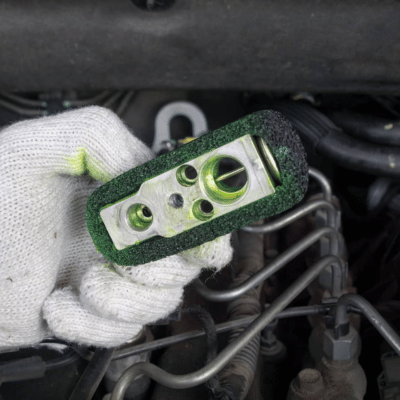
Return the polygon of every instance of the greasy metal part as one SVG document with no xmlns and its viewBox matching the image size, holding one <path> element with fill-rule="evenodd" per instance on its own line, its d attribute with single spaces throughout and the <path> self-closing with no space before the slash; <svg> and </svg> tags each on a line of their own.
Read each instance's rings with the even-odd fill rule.
<svg viewBox="0 0 400 400">
<path fill-rule="evenodd" d="M 321 399 L 323 393 L 326 389 L 326 387 L 320 372 L 316 369 L 306 368 L 298 373 L 297 377 L 291 382 L 288 395 L 286 400 L 301 400 L 305 399 L 310 400 L 317 400 Z"/>
<path fill-rule="evenodd" d="M 115 360 L 113 359 L 110 364 L 104 377 L 104 384 L 107 391 L 112 392 L 118 380 L 126 369 L 127 368 L 139 362 L 150 362 L 151 352 L 149 351 L 121 359 Z M 143 375 L 135 380 L 129 387 L 125 396 L 125 400 L 140 400 L 144 398 L 151 382 L 149 378 Z M 148 327 L 144 327 L 141 332 L 128 342 L 119 347 L 116 351 L 121 351 L 128 350 L 136 345 L 151 342 L 154 338 Z"/>
<path fill-rule="evenodd" d="M 216 375 L 220 385 L 215 391 L 214 397 L 218 398 L 219 396 L 224 394 L 232 400 L 243 400 L 247 396 L 255 378 L 260 350 L 260 340 L 261 332 L 258 332 L 242 350 L 238 352 L 222 370 Z M 238 245 L 235 249 L 235 260 L 232 267 L 234 276 L 231 286 L 236 286 L 263 269 L 264 265 L 264 235 L 260 234 L 256 235 L 240 231 L 237 233 L 238 239 Z M 245 316 L 258 315 L 261 311 L 260 297 L 262 288 L 262 284 L 247 291 L 240 296 L 229 302 L 227 307 L 229 320 L 234 320 L 239 319 Z M 230 332 L 228 339 L 228 343 L 234 341 L 242 332 L 245 328 L 239 328 Z M 262 223 L 262 221 L 257 221 L 254 225 Z"/>
<path fill-rule="evenodd" d="M 186 166 L 194 168 L 198 175 L 197 180 L 192 184 L 183 185 L 179 178 L 182 165 L 144 182 L 137 193 L 101 210 L 100 215 L 116 248 L 121 250 L 155 236 L 171 237 L 202 224 L 206 220 L 211 217 L 216 218 L 274 193 L 276 189 L 251 136 L 246 135 L 227 144 L 187 162 Z M 227 157 L 239 162 L 246 169 L 247 181 L 242 188 L 228 187 L 221 182 L 216 182 L 219 162 Z M 133 220 L 140 222 L 137 228 L 132 222 L 131 209 L 137 210 L 148 209 L 153 221 L 143 230 L 142 218 Z M 212 215 L 205 218 L 197 212 L 198 203 L 205 200 L 212 204 Z M 171 206 L 169 199 L 174 193 L 182 196 L 184 201 L 182 207 L 178 208 Z"/>
<path fill-rule="evenodd" d="M 323 352 L 325 357 L 331 360 L 340 361 L 345 361 L 350 360 L 358 356 L 359 352 L 360 344 L 360 338 L 358 333 L 356 329 L 351 326 L 347 334 L 340 337 L 336 338 L 333 329 L 325 329 L 324 333 L 323 342 Z"/>
<path fill-rule="evenodd" d="M 241 228 L 243 230 L 247 232 L 254 233 L 269 233 L 283 228 L 289 225 L 293 222 L 319 209 L 323 209 L 328 211 L 328 226 L 335 228 L 335 208 L 332 203 L 325 200 L 319 200 L 314 202 L 305 204 L 285 214 L 281 217 L 276 220 L 260 226 L 248 226 Z"/>
<path fill-rule="evenodd" d="M 253 275 L 245 281 L 234 288 L 218 291 L 207 288 L 198 278 L 194 283 L 197 291 L 205 298 L 210 301 L 221 302 L 232 300 L 240 296 L 260 284 L 265 280 L 277 272 L 298 255 L 315 243 L 325 237 L 329 238 L 330 243 L 333 255 L 337 255 L 338 243 L 338 235 L 336 231 L 329 227 L 323 227 L 311 233 L 287 250 L 279 255 L 267 266 Z M 332 293 L 333 297 L 340 297 L 343 286 L 343 274 L 340 262 L 333 271 L 332 280 Z"/>
<path fill-rule="evenodd" d="M 261 354 L 265 357 L 271 358 L 272 357 L 274 358 L 287 352 L 285 345 L 276 337 L 275 332 L 278 325 L 278 319 L 275 319 L 262 330 L 260 347 L 261 349 Z"/>
<path fill-rule="evenodd" d="M 341 326 L 345 326 L 349 324 L 348 311 L 348 306 L 353 306 L 359 309 L 362 313 L 379 332 L 396 353 L 400 356 L 400 337 L 397 333 L 381 315 L 376 310 L 368 301 L 359 295 L 353 294 L 345 294 L 338 299 L 335 315 L 335 334 L 341 331 Z"/>
<path fill-rule="evenodd" d="M 152 149 L 155 154 L 162 150 L 164 143 L 168 142 L 172 139 L 170 135 L 170 124 L 173 119 L 178 116 L 183 116 L 189 119 L 192 125 L 193 136 L 198 137 L 202 134 L 208 131 L 208 126 L 206 117 L 202 110 L 195 104 L 185 101 L 181 101 L 179 102 L 173 102 L 168 104 L 161 108 L 156 117 L 155 122 L 155 131 Z"/>
<path fill-rule="evenodd" d="M 310 167 L 309 170 L 309 175 L 318 181 L 324 195 L 324 200 L 320 200 L 320 203 L 314 202 L 306 204 L 286 214 L 278 220 L 265 224 L 264 226 L 256 227 L 247 226 L 241 229 L 247 232 L 259 233 L 262 229 L 263 233 L 268 233 L 284 227 L 310 213 L 314 211 L 321 211 L 321 217 L 326 225 L 338 230 L 340 223 L 338 223 L 337 215 L 337 211 L 332 202 L 332 190 L 329 181 L 321 172 L 314 168 Z M 335 249 L 328 247 L 333 245 L 330 243 L 325 243 L 322 238 L 320 245 L 320 256 L 322 257 L 328 254 L 338 254 Z M 332 278 L 330 271 L 326 270 L 321 275 L 319 279 L 320 286 L 331 289 L 330 284 Z M 343 281 L 347 280 L 347 270 L 343 277 Z"/>
<path fill-rule="evenodd" d="M 201 328 L 206 330 L 206 336 L 199 339 L 173 344 L 164 350 L 157 359 L 157 364 L 159 368 L 165 369 L 171 373 L 179 375 L 194 371 L 202 367 L 217 356 L 217 336 L 215 329 L 214 323 L 211 316 L 206 314 L 202 308 L 193 304 L 198 304 L 199 297 L 193 290 L 184 297 L 186 305 L 182 311 L 182 317 L 180 321 L 172 322 L 168 328 L 172 335 L 192 331 L 195 318 L 201 324 Z M 177 391 L 162 385 L 154 384 L 150 395 L 145 400 L 176 400 L 199 399 L 208 399 L 208 392 L 207 387 L 215 388 L 219 383 L 214 377 L 204 385 Z"/>
<path fill-rule="evenodd" d="M 324 380 L 327 389 L 316 400 L 363 400 L 366 393 L 367 385 L 367 379 L 364 371 L 358 361 L 358 356 L 356 356 L 351 359 L 346 361 L 335 361 L 324 357 L 317 363 L 316 367 L 320 372 Z"/>
<path fill-rule="evenodd" d="M 226 346 L 213 361 L 198 371 L 189 374 L 178 376 L 170 374 L 151 363 L 141 363 L 127 369 L 117 384 L 111 396 L 111 400 L 121 400 L 127 388 L 132 380 L 137 376 L 141 374 L 146 374 L 159 383 L 168 387 L 177 389 L 191 387 L 201 384 L 207 381 L 216 374 L 240 351 L 245 347 L 247 343 L 277 316 L 277 314 L 293 301 L 325 268 L 336 265 L 340 265 L 340 260 L 334 256 L 326 256 L 310 268 L 276 299 L 276 301 L 269 307 L 244 330 L 240 336 Z"/>
<path fill-rule="evenodd" d="M 309 176 L 316 180 L 319 184 L 321 188 L 324 195 L 324 199 L 327 201 L 332 201 L 332 189 L 330 184 L 328 180 L 324 174 L 323 174 L 318 170 L 312 167 L 309 167 Z"/>
<path fill-rule="evenodd" d="M 160 339 L 155 340 L 151 342 L 135 346 L 129 349 L 121 350 L 117 350 L 112 360 L 117 360 L 149 351 L 153 351 L 161 349 L 177 343 L 195 339 L 204 336 L 205 334 L 204 330 L 196 330 Z M 332 307 L 321 305 L 314 306 L 307 306 L 288 308 L 280 312 L 276 317 L 276 319 L 290 318 L 314 315 L 320 315 L 325 313 Z M 246 317 L 233 321 L 229 321 L 216 325 L 217 333 L 225 333 L 237 328 L 246 327 L 260 315 L 254 316 Z M 82 358 L 89 360 L 92 353 L 79 347 L 75 346 L 73 350 L 77 351 Z"/>
<path fill-rule="evenodd" d="M 296 378 L 291 382 L 286 400 L 363 400 L 366 390 L 366 379 L 365 374 L 356 358 L 348 361 L 335 361 L 324 358 L 316 365 L 315 369 L 305 369 L 299 372 Z"/>
</svg>

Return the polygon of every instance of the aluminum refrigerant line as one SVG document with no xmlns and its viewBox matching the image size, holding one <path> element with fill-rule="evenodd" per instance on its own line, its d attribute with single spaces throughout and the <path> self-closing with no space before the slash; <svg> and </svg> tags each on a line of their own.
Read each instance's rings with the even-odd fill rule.
<svg viewBox="0 0 400 400">
<path fill-rule="evenodd" d="M 318 200 L 305 204 L 285 214 L 281 217 L 274 221 L 267 223 L 263 225 L 253 226 L 246 226 L 240 229 L 248 233 L 263 234 L 274 232 L 287 226 L 301 218 L 317 210 L 327 210 L 328 214 L 328 225 L 333 228 L 335 228 L 335 214 L 336 210 L 333 204 L 325 200 Z"/>
<path fill-rule="evenodd" d="M 205 336 L 205 330 L 195 330 L 148 342 L 140 344 L 127 349 L 115 352 L 113 360 L 117 360 L 136 355 L 146 352 L 158 350 L 169 346 L 175 344 Z M 312 305 L 310 306 L 305 306 L 288 308 L 279 313 L 276 317 L 276 319 L 280 319 L 316 315 L 322 315 L 336 306 L 334 305 Z M 260 315 L 258 315 L 241 318 L 237 320 L 229 321 L 215 325 L 217 333 L 225 333 L 234 329 L 246 327 Z M 86 354 L 84 359 L 87 359 Z"/>
<path fill-rule="evenodd" d="M 378 331 L 398 355 L 400 356 L 400 337 L 397 333 L 369 302 L 361 296 L 356 294 L 346 294 L 341 296 L 338 300 L 335 315 L 335 330 L 339 331 L 339 327 L 348 323 L 349 322 L 348 315 L 348 307 L 353 306 L 360 310 L 361 312 Z"/>
<path fill-rule="evenodd" d="M 207 381 L 214 376 L 240 351 L 250 342 L 254 336 L 275 319 L 278 314 L 285 308 L 315 279 L 316 279 L 323 270 L 330 266 L 340 265 L 340 260 L 334 256 L 326 256 L 306 271 L 291 285 L 233 341 L 226 346 L 211 363 L 197 371 L 184 375 L 173 375 L 150 363 L 139 363 L 134 365 L 126 370 L 118 381 L 109 400 L 122 400 L 126 391 L 134 378 L 141 374 L 145 374 L 159 383 L 170 388 L 181 389 L 197 386 Z"/>
<path fill-rule="evenodd" d="M 202 282 L 198 278 L 194 283 L 195 288 L 200 295 L 210 301 L 219 302 L 224 302 L 234 300 L 260 284 L 265 280 L 277 272 L 297 256 L 312 245 L 323 238 L 328 237 L 334 250 L 338 249 L 338 234 L 332 227 L 322 227 L 306 236 L 287 250 L 279 255 L 267 266 L 262 269 L 245 281 L 233 288 L 218 291 L 210 289 Z M 343 278 L 341 273 L 339 277 L 335 268 L 332 278 L 333 297 L 339 297 L 341 294 Z M 331 253 L 336 256 L 339 253 Z"/>
<path fill-rule="evenodd" d="M 319 184 L 321 188 L 324 195 L 324 199 L 327 201 L 331 202 L 332 200 L 332 189 L 330 184 L 328 180 L 324 174 L 323 174 L 318 170 L 312 167 L 309 167 L 309 176 L 316 180 Z"/>
</svg>

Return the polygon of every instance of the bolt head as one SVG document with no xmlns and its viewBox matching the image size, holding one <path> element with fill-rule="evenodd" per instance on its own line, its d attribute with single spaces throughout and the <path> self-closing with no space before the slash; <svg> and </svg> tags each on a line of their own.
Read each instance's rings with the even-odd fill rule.
<svg viewBox="0 0 400 400">
<path fill-rule="evenodd" d="M 297 376 L 297 386 L 300 392 L 304 394 L 308 393 L 309 394 L 315 394 L 319 392 L 324 389 L 324 385 L 322 377 L 320 372 L 315 369 L 307 368 L 299 372 Z"/>
</svg>

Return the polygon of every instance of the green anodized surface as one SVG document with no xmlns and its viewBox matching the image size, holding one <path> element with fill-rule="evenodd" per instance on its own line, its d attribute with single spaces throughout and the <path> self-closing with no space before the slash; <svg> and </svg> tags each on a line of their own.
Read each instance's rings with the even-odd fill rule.
<svg viewBox="0 0 400 400">
<path fill-rule="evenodd" d="M 258 220 L 281 213 L 291 208 L 302 199 L 308 185 L 308 169 L 305 152 L 299 138 L 289 123 L 279 112 L 265 110 L 254 113 L 214 131 L 204 135 L 173 151 L 156 158 L 121 175 L 97 189 L 88 199 L 86 214 L 87 227 L 98 250 L 108 259 L 120 265 L 137 265 L 147 263 L 194 247 L 240 228 Z M 116 250 L 100 216 L 101 209 L 137 192 L 143 182 L 174 168 L 184 165 L 194 159 L 247 134 L 262 138 L 270 150 L 280 172 L 281 183 L 276 188 L 275 193 L 219 217 L 213 218 L 198 226 L 172 237 L 154 237 L 120 251 Z"/>
<path fill-rule="evenodd" d="M 247 184 L 243 185 L 243 187 L 233 187 L 224 183 L 225 180 L 234 176 L 242 172 L 246 172 L 244 166 L 223 175 L 219 175 L 219 168 L 220 162 L 229 157 L 217 156 L 208 161 L 203 167 L 200 173 L 202 178 L 201 182 L 206 192 L 210 198 L 217 202 L 225 203 L 229 203 L 233 202 L 245 194 L 247 188 Z"/>
</svg>

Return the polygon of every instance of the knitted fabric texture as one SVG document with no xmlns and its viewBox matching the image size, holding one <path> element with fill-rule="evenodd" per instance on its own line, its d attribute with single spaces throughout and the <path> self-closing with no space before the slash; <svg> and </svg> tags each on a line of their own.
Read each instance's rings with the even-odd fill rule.
<svg viewBox="0 0 400 400">
<path fill-rule="evenodd" d="M 152 153 L 145 145 L 132 135 L 116 115 L 101 107 L 89 107 L 49 117 L 21 122 L 4 129 L 0 134 L 0 348 L 21 347 L 37 343 L 47 336 L 53 334 L 63 339 L 83 344 L 108 347 L 120 345 L 135 336 L 144 325 L 165 317 L 177 307 L 182 299 L 184 286 L 197 277 L 203 267 L 221 268 L 230 261 L 232 254 L 229 235 L 225 236 L 194 249 L 151 263 L 131 268 L 110 265 L 96 250 L 87 230 L 84 216 L 87 198 L 99 185 L 152 158 Z"/>
</svg>

